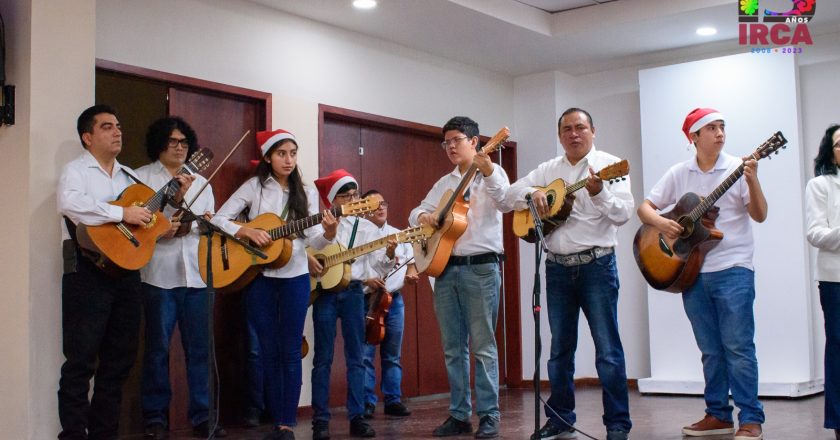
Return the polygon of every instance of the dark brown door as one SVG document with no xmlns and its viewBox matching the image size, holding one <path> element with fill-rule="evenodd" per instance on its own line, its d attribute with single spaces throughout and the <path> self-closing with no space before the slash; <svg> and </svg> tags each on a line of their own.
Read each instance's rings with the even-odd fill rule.
<svg viewBox="0 0 840 440">
<path fill-rule="evenodd" d="M 420 125 L 322 105 L 321 143 L 319 154 L 320 175 L 324 175 L 336 168 L 344 168 L 355 175 L 364 191 L 377 188 L 389 203 L 389 223 L 400 229 L 407 227 L 408 213 L 417 206 L 437 180 L 454 168 L 440 148 L 440 128 Z M 423 276 L 418 286 L 406 286 L 403 290 L 406 314 L 402 359 L 403 375 L 402 389 L 404 397 L 411 397 L 448 392 L 448 385 L 439 330 L 433 307 L 432 290 L 427 277 Z M 344 366 L 343 345 L 339 335 L 336 342 L 334 362 L 331 377 L 331 406 L 345 405 L 346 387 L 346 370 Z M 514 269 L 510 265 L 515 264 L 516 275 L 505 278 L 506 292 L 505 304 L 516 307 L 515 320 L 508 322 L 508 338 L 513 332 L 518 341 L 518 262 L 509 260 L 505 264 L 506 273 Z M 497 331 L 500 359 L 500 382 L 506 383 L 507 366 L 504 362 L 512 355 L 505 356 L 506 347 L 504 326 L 500 324 Z M 510 238 L 509 226 L 510 220 L 506 219 L 505 245 L 507 252 L 516 255 L 518 243 Z M 510 158 L 503 159 L 503 165 L 510 176 L 515 179 L 515 154 L 509 154 Z M 519 354 L 518 343 L 514 361 L 519 369 Z M 508 319 L 514 317 L 508 307 Z M 504 320 L 500 312 L 500 323 Z M 375 363 L 378 369 L 378 355 Z"/>
</svg>

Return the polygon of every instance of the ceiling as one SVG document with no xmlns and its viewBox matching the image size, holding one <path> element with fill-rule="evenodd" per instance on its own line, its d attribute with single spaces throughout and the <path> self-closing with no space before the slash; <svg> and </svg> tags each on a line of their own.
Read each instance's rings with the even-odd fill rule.
<svg viewBox="0 0 840 440">
<path fill-rule="evenodd" d="M 618 0 L 614 1 L 594 0 L 379 0 L 379 5 L 373 10 L 355 10 L 350 4 L 352 0 L 250 0 L 281 11 L 510 76 L 517 76 L 548 71 L 560 71 L 574 76 L 626 67 L 660 63 L 688 56 L 739 50 L 736 0 Z M 808 26 L 812 35 L 840 33 L 840 0 L 820 1 L 816 16 Z M 761 6 L 778 10 L 790 9 L 790 0 L 762 0 Z M 718 30 L 717 36 L 699 37 L 694 31 L 701 26 L 715 26 Z M 567 9 L 555 14 L 545 11 Z"/>
</svg>

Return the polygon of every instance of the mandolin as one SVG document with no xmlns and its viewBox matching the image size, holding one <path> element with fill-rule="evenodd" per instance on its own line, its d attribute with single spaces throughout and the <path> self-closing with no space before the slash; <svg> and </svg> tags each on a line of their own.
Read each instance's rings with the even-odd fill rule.
<svg viewBox="0 0 840 440">
<path fill-rule="evenodd" d="M 310 276 L 311 288 L 310 303 L 314 302 L 320 292 L 338 292 L 346 288 L 350 282 L 352 261 L 361 256 L 387 246 L 389 240 L 395 239 L 399 243 L 418 243 L 429 239 L 434 232 L 434 228 L 428 224 L 423 226 L 412 227 L 367 243 L 348 249 L 337 243 L 329 245 L 320 251 L 307 247 L 307 252 L 318 260 L 324 269 L 320 275 Z"/>
<path fill-rule="evenodd" d="M 683 233 L 675 239 L 668 238 L 652 225 L 642 224 L 634 238 L 633 250 L 636 261 L 647 282 L 655 289 L 678 293 L 682 292 L 694 283 L 703 263 L 706 254 L 723 239 L 723 233 L 715 228 L 716 211 L 715 202 L 743 175 L 744 165 L 740 164 L 711 194 L 705 197 L 689 192 L 682 196 L 672 210 L 660 215 L 678 223 L 684 228 Z M 777 132 L 757 148 L 751 155 L 757 161 L 774 153 L 778 154 L 780 148 L 785 148 L 787 141 L 781 132 Z"/>
<path fill-rule="evenodd" d="M 236 242 L 230 241 L 223 235 L 213 238 L 211 250 L 212 256 L 214 288 L 229 291 L 239 290 L 249 284 L 264 267 L 280 268 L 286 265 L 291 258 L 293 245 L 291 236 L 321 223 L 324 213 L 315 214 L 304 218 L 286 222 L 274 213 L 263 213 L 247 223 L 234 222 L 250 228 L 265 230 L 271 238 L 271 243 L 260 249 L 268 258 L 262 259 L 248 251 Z M 379 206 L 380 200 L 373 198 L 365 198 L 360 200 L 333 207 L 329 210 L 335 217 L 366 214 L 376 210 Z M 202 234 L 198 250 L 199 268 L 202 279 L 206 282 L 207 237 Z"/>
<path fill-rule="evenodd" d="M 442 197 L 437 208 L 433 214 L 437 220 L 438 228 L 429 239 L 422 242 L 413 244 L 416 267 L 419 273 L 425 273 L 430 276 L 435 277 L 439 276 L 445 269 L 452 252 L 455 243 L 467 228 L 467 214 L 469 207 L 469 202 L 464 199 L 464 193 L 472 181 L 479 168 L 473 163 L 462 178 L 455 190 L 447 190 Z M 503 142 L 510 136 L 510 131 L 507 127 L 503 127 L 493 136 L 481 150 L 484 154 L 489 154 L 504 148 Z"/>
<path fill-rule="evenodd" d="M 567 185 L 563 179 L 556 179 L 545 187 L 534 186 L 537 190 L 544 192 L 549 206 L 549 212 L 545 217 L 541 217 L 543 224 L 543 235 L 547 236 L 567 219 L 571 212 L 574 200 L 573 193 L 585 187 L 588 178 L 584 178 L 573 184 Z M 513 212 L 512 229 L 515 235 L 530 243 L 535 243 L 536 235 L 533 218 L 529 209 Z M 629 173 L 629 162 L 625 159 L 604 168 L 596 173 L 599 178 L 611 184 L 620 179 L 624 180 Z"/>
<path fill-rule="evenodd" d="M 143 206 L 153 213 L 151 221 L 141 226 L 127 224 L 123 222 L 109 223 L 94 226 L 79 224 L 76 230 L 77 241 L 84 254 L 90 258 L 96 266 L 113 276 L 119 276 L 126 271 L 138 270 L 149 262 L 153 255 L 156 241 L 170 229 L 170 222 L 162 213 L 163 205 L 167 198 L 175 195 L 181 185 L 173 178 L 157 192 L 145 185 L 138 183 L 129 186 L 110 204 L 123 207 L 132 206 Z M 212 160 L 214 154 L 209 149 L 203 148 L 195 152 L 187 163 L 181 166 L 177 174 L 196 174 L 207 168 Z"/>
</svg>

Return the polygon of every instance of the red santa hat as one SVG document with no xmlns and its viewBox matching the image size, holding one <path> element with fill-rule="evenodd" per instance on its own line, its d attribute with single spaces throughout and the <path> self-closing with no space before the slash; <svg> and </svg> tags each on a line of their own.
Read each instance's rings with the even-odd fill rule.
<svg viewBox="0 0 840 440">
<path fill-rule="evenodd" d="M 692 143 L 691 134 L 692 133 L 696 132 L 706 125 L 717 120 L 724 120 L 724 117 L 721 113 L 714 109 L 708 108 L 696 108 L 687 115 L 683 125 L 682 130 L 686 136 L 690 144 Z"/>
<path fill-rule="evenodd" d="M 272 131 L 260 131 L 256 133 L 256 137 L 257 145 L 261 153 L 261 157 L 264 157 L 272 146 L 281 141 L 288 139 L 290 139 L 296 143 L 296 139 L 293 134 L 285 130 L 280 129 Z"/>
<path fill-rule="evenodd" d="M 358 188 L 358 183 L 356 180 L 350 173 L 343 169 L 336 169 L 326 176 L 319 178 L 314 182 L 317 189 L 322 200 L 327 207 L 331 206 L 334 199 L 340 189 L 345 185 L 349 183 L 355 183 Z"/>
</svg>

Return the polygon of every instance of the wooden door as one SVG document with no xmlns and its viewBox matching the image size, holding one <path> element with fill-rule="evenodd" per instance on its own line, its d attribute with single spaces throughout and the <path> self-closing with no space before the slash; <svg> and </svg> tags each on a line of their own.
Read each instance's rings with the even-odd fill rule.
<svg viewBox="0 0 840 440">
<path fill-rule="evenodd" d="M 355 175 L 363 191 L 378 189 L 389 203 L 389 223 L 400 229 L 408 226 L 407 218 L 411 210 L 417 206 L 437 180 L 454 168 L 440 148 L 441 136 L 439 127 L 424 126 L 322 105 L 319 159 L 320 175 L 324 175 L 336 168 L 343 168 Z M 445 393 L 449 390 L 438 325 L 434 312 L 431 287 L 427 277 L 423 276 L 418 286 L 406 286 L 403 291 L 406 308 L 406 316 L 402 356 L 403 377 L 402 388 L 405 397 Z M 510 353 L 505 343 L 505 327 L 508 337 L 519 337 L 518 261 L 509 258 L 504 267 L 506 272 L 515 275 L 505 277 L 506 295 L 500 309 L 499 322 L 503 324 L 506 304 L 508 321 L 497 328 L 500 368 L 500 383 L 506 383 L 508 368 L 504 361 L 515 356 L 516 371 L 520 371 L 518 344 L 515 344 L 515 353 Z M 346 393 L 346 370 L 344 366 L 343 347 L 339 334 L 336 341 L 334 362 L 331 377 L 330 401 L 333 406 L 344 406 Z M 516 256 L 518 244 L 509 229 L 510 218 L 505 221 L 505 245 L 508 253 Z M 507 154 L 502 163 L 511 178 L 515 178 L 515 154 Z M 510 307 L 515 307 L 515 315 L 511 313 Z"/>
</svg>

